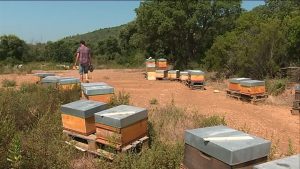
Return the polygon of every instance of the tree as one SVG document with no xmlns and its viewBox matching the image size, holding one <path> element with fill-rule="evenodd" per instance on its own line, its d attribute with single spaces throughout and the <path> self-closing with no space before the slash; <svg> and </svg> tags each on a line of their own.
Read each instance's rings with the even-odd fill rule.
<svg viewBox="0 0 300 169">
<path fill-rule="evenodd" d="M 26 54 L 28 50 L 28 48 L 25 42 L 16 36 L 14 35 L 5 35 L 0 37 L 0 60 L 4 60 L 9 58 L 13 60 L 23 61 Z"/>
</svg>

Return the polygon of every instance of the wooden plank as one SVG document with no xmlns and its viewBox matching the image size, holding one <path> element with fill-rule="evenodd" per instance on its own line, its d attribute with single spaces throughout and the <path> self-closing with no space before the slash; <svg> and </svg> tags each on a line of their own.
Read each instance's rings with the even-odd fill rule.
<svg viewBox="0 0 300 169">
<path fill-rule="evenodd" d="M 82 118 L 74 116 L 67 114 L 61 114 L 62 118 L 62 123 L 64 128 L 73 131 L 78 132 L 82 134 L 88 135 L 92 133 L 95 133 L 96 129 L 95 125 L 95 121 L 94 116 L 87 118 Z"/>
<path fill-rule="evenodd" d="M 100 102 L 108 103 L 111 101 L 111 97 L 115 94 L 110 94 L 96 95 L 89 96 L 85 94 L 84 95 L 87 100 L 99 101 Z"/>
</svg>

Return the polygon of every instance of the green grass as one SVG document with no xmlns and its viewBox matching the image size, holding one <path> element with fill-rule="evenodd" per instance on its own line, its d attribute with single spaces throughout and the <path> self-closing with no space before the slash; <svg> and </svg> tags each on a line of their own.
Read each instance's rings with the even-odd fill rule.
<svg viewBox="0 0 300 169">
<path fill-rule="evenodd" d="M 271 80 L 266 80 L 266 89 L 269 94 L 272 95 L 276 96 L 279 95 L 285 91 L 286 85 L 288 81 L 287 79 L 273 79 Z"/>
<path fill-rule="evenodd" d="M 11 80 L 6 79 L 2 80 L 2 87 L 15 87 L 16 85 L 16 81 L 15 80 Z"/>
</svg>

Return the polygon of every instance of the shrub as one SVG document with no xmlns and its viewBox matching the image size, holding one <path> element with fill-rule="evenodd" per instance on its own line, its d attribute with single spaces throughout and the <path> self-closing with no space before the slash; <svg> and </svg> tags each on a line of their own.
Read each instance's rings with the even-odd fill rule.
<svg viewBox="0 0 300 169">
<path fill-rule="evenodd" d="M 201 127 L 207 127 L 221 125 L 226 125 L 225 117 L 224 116 L 222 117 L 215 115 L 211 116 L 210 116 L 203 118 L 200 124 Z"/>
<path fill-rule="evenodd" d="M 287 81 L 288 83 L 287 79 L 275 79 L 271 80 L 267 80 L 266 83 L 266 87 L 267 91 L 270 95 L 274 95 L 276 96 L 284 92 L 284 91 L 286 87 Z"/>
<path fill-rule="evenodd" d="M 109 103 L 109 107 L 112 107 L 120 105 L 127 105 L 131 102 L 129 102 L 130 96 L 128 93 L 123 92 L 119 92 L 118 95 L 116 94 L 113 95 Z"/>
<path fill-rule="evenodd" d="M 158 100 L 155 98 L 154 98 L 149 101 L 151 105 L 157 105 L 158 104 Z"/>
<path fill-rule="evenodd" d="M 6 79 L 2 80 L 2 87 L 15 87 L 16 85 L 16 81 L 15 80 L 11 80 Z"/>
</svg>

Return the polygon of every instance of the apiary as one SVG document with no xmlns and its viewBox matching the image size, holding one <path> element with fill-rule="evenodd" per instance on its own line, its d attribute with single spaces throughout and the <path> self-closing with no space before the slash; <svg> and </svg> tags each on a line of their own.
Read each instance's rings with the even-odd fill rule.
<svg viewBox="0 0 300 169">
<path fill-rule="evenodd" d="M 147 72 L 146 76 L 147 80 L 156 80 L 156 72 L 155 71 L 153 72 Z"/>
<path fill-rule="evenodd" d="M 73 131 L 79 133 L 79 134 L 88 135 L 96 132 L 95 124 L 95 118 L 94 114 L 97 112 L 104 110 L 107 108 L 107 104 L 102 102 L 98 102 L 89 100 L 77 100 L 79 101 L 72 102 L 61 106 L 61 111 L 62 121 L 63 127 L 67 130 Z"/>
<path fill-rule="evenodd" d="M 45 72 L 41 73 L 35 73 L 34 75 L 38 77 L 38 82 L 41 82 L 42 79 L 48 76 L 55 76 L 55 73 Z"/>
<path fill-rule="evenodd" d="M 266 92 L 265 87 L 265 83 L 264 81 L 254 80 L 248 80 L 246 81 L 241 81 L 240 84 L 240 92 L 243 94 L 253 95 L 258 94 L 264 94 Z"/>
<path fill-rule="evenodd" d="M 254 168 L 252 169 L 299 169 L 300 167 L 300 154 L 296 154 L 298 155 L 295 155 L 288 157 L 272 161 L 254 166 Z"/>
<path fill-rule="evenodd" d="M 162 59 L 157 59 L 156 64 L 157 69 L 162 70 L 167 70 L 167 65 L 168 67 L 167 63 L 167 59 L 161 58 Z"/>
<path fill-rule="evenodd" d="M 230 79 L 229 80 L 228 89 L 234 91 L 238 91 L 239 93 L 240 89 L 240 82 L 244 81 L 251 80 L 250 78 L 232 78 Z"/>
<path fill-rule="evenodd" d="M 46 77 L 41 80 L 41 84 L 44 86 L 48 86 L 57 87 L 57 85 L 59 81 L 60 78 L 61 80 L 61 77 L 59 76 L 48 76 Z"/>
<path fill-rule="evenodd" d="M 184 166 L 188 169 L 252 169 L 253 165 L 268 161 L 267 160 L 267 155 L 269 154 L 271 142 L 258 137 L 253 136 L 224 126 L 213 126 L 215 127 L 210 127 L 194 129 L 185 131 L 185 143 L 184 158 L 183 162 Z"/>
<path fill-rule="evenodd" d="M 99 101 L 100 102 L 109 103 L 114 93 L 114 88 L 112 86 L 106 85 L 102 85 L 104 86 L 91 86 L 83 88 L 83 93 L 85 98 L 89 100 Z"/>
<path fill-rule="evenodd" d="M 114 147 L 120 148 L 129 144 L 138 139 L 143 137 L 147 135 L 147 123 L 148 115 L 146 109 L 133 106 L 123 105 L 115 107 L 99 112 L 95 114 L 96 136 L 97 141 L 103 144 L 110 145 Z"/>
<path fill-rule="evenodd" d="M 162 79 L 167 78 L 167 72 L 168 74 L 167 70 L 156 70 L 156 79 Z"/>
<path fill-rule="evenodd" d="M 168 73 L 168 79 L 171 80 L 177 80 L 179 78 L 180 74 L 179 70 L 169 70 Z"/>
<path fill-rule="evenodd" d="M 58 81 L 58 86 L 59 90 L 72 90 L 78 88 L 79 88 L 80 84 L 80 80 L 79 78 L 67 77 L 62 77 L 64 78 L 60 78 Z"/>
<path fill-rule="evenodd" d="M 192 82 L 204 82 L 205 80 L 205 76 L 204 78 L 205 73 L 203 71 L 199 70 L 189 70 L 188 72 L 188 76 L 189 76 L 188 80 Z"/>
<path fill-rule="evenodd" d="M 145 63 L 146 65 L 146 72 L 155 72 L 156 68 L 154 67 L 156 67 L 155 63 L 155 59 L 147 59 Z"/>
<path fill-rule="evenodd" d="M 180 80 L 183 81 L 187 81 L 189 76 L 188 75 L 188 71 L 180 71 Z"/>
</svg>

